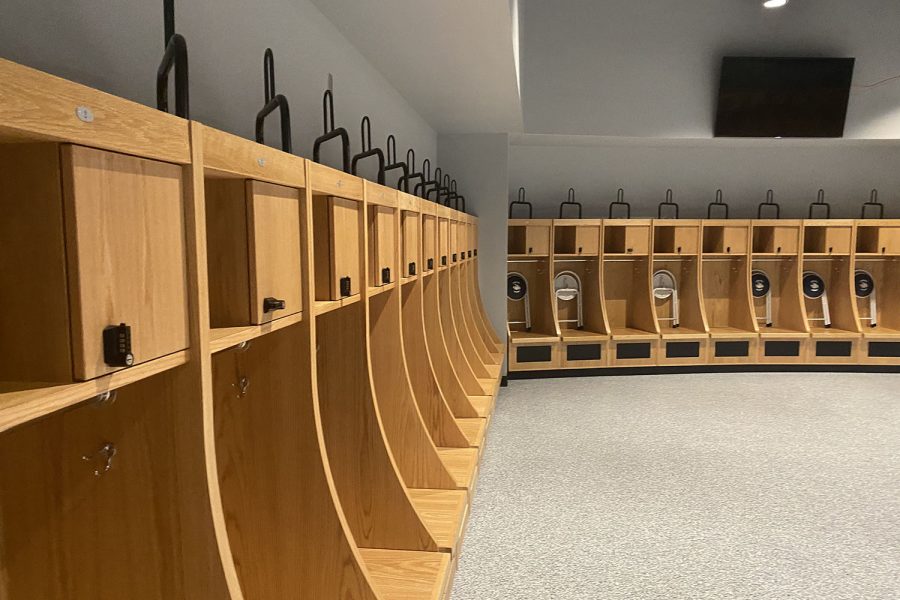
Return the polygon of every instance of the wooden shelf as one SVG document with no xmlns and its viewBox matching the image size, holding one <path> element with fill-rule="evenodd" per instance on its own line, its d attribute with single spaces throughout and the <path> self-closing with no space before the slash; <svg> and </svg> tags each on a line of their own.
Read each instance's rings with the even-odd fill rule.
<svg viewBox="0 0 900 600">
<path fill-rule="evenodd" d="M 277 319 L 263 325 L 223 328 L 215 328 L 210 330 L 210 353 L 216 353 L 229 348 L 295 324 L 302 321 L 302 312 L 292 315 Z"/>
<path fill-rule="evenodd" d="M 88 400 L 108 391 L 112 391 L 168 370 L 184 365 L 188 359 L 189 351 L 181 351 L 85 382 L 67 384 L 42 386 L 38 383 L 30 382 L 0 382 L 0 433 L 25 423 Z"/>
<path fill-rule="evenodd" d="M 879 325 L 878 327 L 874 328 L 868 327 L 864 327 L 863 332 L 863 337 L 876 339 L 879 338 L 900 338 L 900 330 L 890 328 Z"/>
<path fill-rule="evenodd" d="M 343 307 L 352 305 L 360 301 L 362 297 L 359 293 L 358 294 L 338 300 L 315 301 L 313 305 L 313 311 L 316 316 L 322 315 L 335 310 L 339 309 Z"/>
<path fill-rule="evenodd" d="M 859 338 L 863 336 L 860 332 L 845 330 L 835 327 L 827 328 L 820 326 L 811 326 L 810 329 L 812 338 Z"/>
<path fill-rule="evenodd" d="M 583 329 L 582 330 L 574 329 L 563 329 L 561 332 L 561 340 L 564 342 L 580 342 L 603 341 L 609 340 L 611 336 L 609 334 L 601 333 Z"/>
<path fill-rule="evenodd" d="M 360 554 L 376 590 L 384 600 L 441 600 L 451 573 L 451 559 L 449 553 L 437 552 L 421 552 L 360 548 Z"/>
<path fill-rule="evenodd" d="M 613 328 L 612 333 L 612 340 L 650 340 L 659 339 L 659 334 L 632 328 L 623 327 L 621 328 Z"/>
<path fill-rule="evenodd" d="M 476 448 L 438 448 L 437 451 L 447 470 L 456 482 L 459 489 L 472 489 L 474 485 L 479 461 L 479 450 Z"/>
<path fill-rule="evenodd" d="M 456 421 L 457 425 L 464 435 L 472 447 L 482 447 L 485 437 L 487 424 L 485 418 L 458 418 Z"/>
<path fill-rule="evenodd" d="M 710 327 L 710 337 L 714 339 L 750 338 L 756 338 L 759 334 L 754 331 L 750 331 L 732 327 Z"/>
<path fill-rule="evenodd" d="M 692 339 L 705 338 L 709 337 L 707 333 L 703 331 L 695 330 L 683 327 L 675 328 L 666 327 L 661 329 L 661 338 L 665 340 Z"/>
<path fill-rule="evenodd" d="M 787 338 L 792 339 L 805 339 L 810 337 L 809 333 L 784 328 L 774 327 L 765 327 L 761 326 L 759 336 L 763 339 L 783 339 Z"/>
<path fill-rule="evenodd" d="M 731 258 L 735 259 L 742 258 L 746 258 L 747 254 L 746 252 L 734 252 L 730 253 L 712 252 L 705 252 L 700 256 L 703 258 L 714 258 L 718 259 L 727 258 Z"/>
<path fill-rule="evenodd" d="M 368 289 L 368 297 L 372 297 L 396 289 L 398 283 L 392 282 L 381 286 L 370 286 Z"/>
<path fill-rule="evenodd" d="M 489 395 L 478 395 L 476 396 L 469 396 L 468 399 L 478 416 L 485 418 L 490 418 L 494 404 L 494 397 Z"/>
<path fill-rule="evenodd" d="M 544 343 L 555 341 L 559 339 L 555 334 L 549 334 L 537 332 L 530 332 L 512 331 L 510 334 L 510 343 L 515 344 L 521 344 Z"/>
</svg>

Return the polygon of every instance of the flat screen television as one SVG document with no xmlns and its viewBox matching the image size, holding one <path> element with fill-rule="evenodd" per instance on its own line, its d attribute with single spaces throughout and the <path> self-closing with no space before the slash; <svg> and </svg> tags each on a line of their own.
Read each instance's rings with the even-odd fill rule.
<svg viewBox="0 0 900 600">
<path fill-rule="evenodd" d="M 790 58 L 724 57 L 722 63 L 715 131 L 715 137 L 803 137 L 807 138 L 843 136 L 855 58 Z"/>
</svg>

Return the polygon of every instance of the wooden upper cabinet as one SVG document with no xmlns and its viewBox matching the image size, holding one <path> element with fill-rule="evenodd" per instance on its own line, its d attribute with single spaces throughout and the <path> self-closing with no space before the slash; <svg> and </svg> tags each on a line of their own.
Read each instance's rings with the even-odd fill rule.
<svg viewBox="0 0 900 600">
<path fill-rule="evenodd" d="M 403 278 L 407 278 L 418 274 L 420 267 L 418 264 L 418 260 L 420 217 L 419 213 L 408 211 L 401 212 L 402 226 L 402 260 L 401 269 Z"/>
<path fill-rule="evenodd" d="M 294 188 L 235 178 L 208 178 L 205 183 L 210 322 L 213 328 L 232 327 L 266 323 L 278 318 L 300 312 L 302 308 L 302 276 L 300 232 L 300 191 Z"/>
<path fill-rule="evenodd" d="M 0 290 L 0 379 L 10 381 L 66 382 L 90 379 L 184 349 L 189 345 L 182 166 L 78 146 L 39 144 L 0 144 L 0 206 L 4 218 L 0 220 Z"/>
<path fill-rule="evenodd" d="M 437 222 L 435 217 L 430 215 L 423 215 L 422 220 L 422 272 L 428 272 L 433 271 L 437 264 L 436 255 L 437 246 L 436 241 L 436 234 Z"/>
<path fill-rule="evenodd" d="M 371 205 L 369 211 L 370 270 L 370 286 L 382 286 L 395 281 L 396 273 L 395 211 L 390 207 L 378 205 Z"/>
<path fill-rule="evenodd" d="M 447 266 L 449 263 L 449 257 L 450 239 L 449 241 L 450 230 L 449 221 L 446 219 L 438 219 L 438 234 L 439 266 Z"/>
<path fill-rule="evenodd" d="M 314 198 L 314 224 L 313 231 L 315 263 L 315 298 L 320 301 L 337 300 L 358 294 L 360 289 L 360 222 L 361 202 L 332 196 Z"/>
<path fill-rule="evenodd" d="M 188 344 L 185 243 L 182 168 L 175 165 L 77 146 L 63 145 L 61 151 L 65 211 L 68 275 L 71 303 L 73 363 L 75 379 L 90 379 L 127 366 L 128 343 L 118 348 L 114 357 L 104 356 L 105 337 L 109 355 L 112 332 L 104 330 L 123 324 L 130 329 L 130 352 L 133 365 L 186 348 Z"/>
</svg>

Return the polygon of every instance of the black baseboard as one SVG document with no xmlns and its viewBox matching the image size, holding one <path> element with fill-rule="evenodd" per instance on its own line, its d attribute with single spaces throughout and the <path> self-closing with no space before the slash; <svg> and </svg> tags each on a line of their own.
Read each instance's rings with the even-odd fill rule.
<svg viewBox="0 0 900 600">
<path fill-rule="evenodd" d="M 604 368 L 527 371 L 511 372 L 503 378 L 501 385 L 507 385 L 506 380 L 519 380 L 553 378 L 648 375 L 684 374 L 723 373 L 805 372 L 820 373 L 824 372 L 845 373 L 900 373 L 900 366 L 892 365 L 701 365 L 699 366 L 663 366 L 641 367 L 610 367 Z"/>
<path fill-rule="evenodd" d="M 508 382 L 509 378 L 506 374 L 501 377 L 500 387 L 508 387 Z"/>
</svg>

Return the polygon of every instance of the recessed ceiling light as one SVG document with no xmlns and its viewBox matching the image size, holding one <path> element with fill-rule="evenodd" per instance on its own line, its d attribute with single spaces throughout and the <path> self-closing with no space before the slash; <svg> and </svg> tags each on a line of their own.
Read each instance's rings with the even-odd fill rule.
<svg viewBox="0 0 900 600">
<path fill-rule="evenodd" d="M 785 6 L 788 2 L 788 0 L 767 0 L 762 3 L 765 8 L 779 8 Z"/>
</svg>

